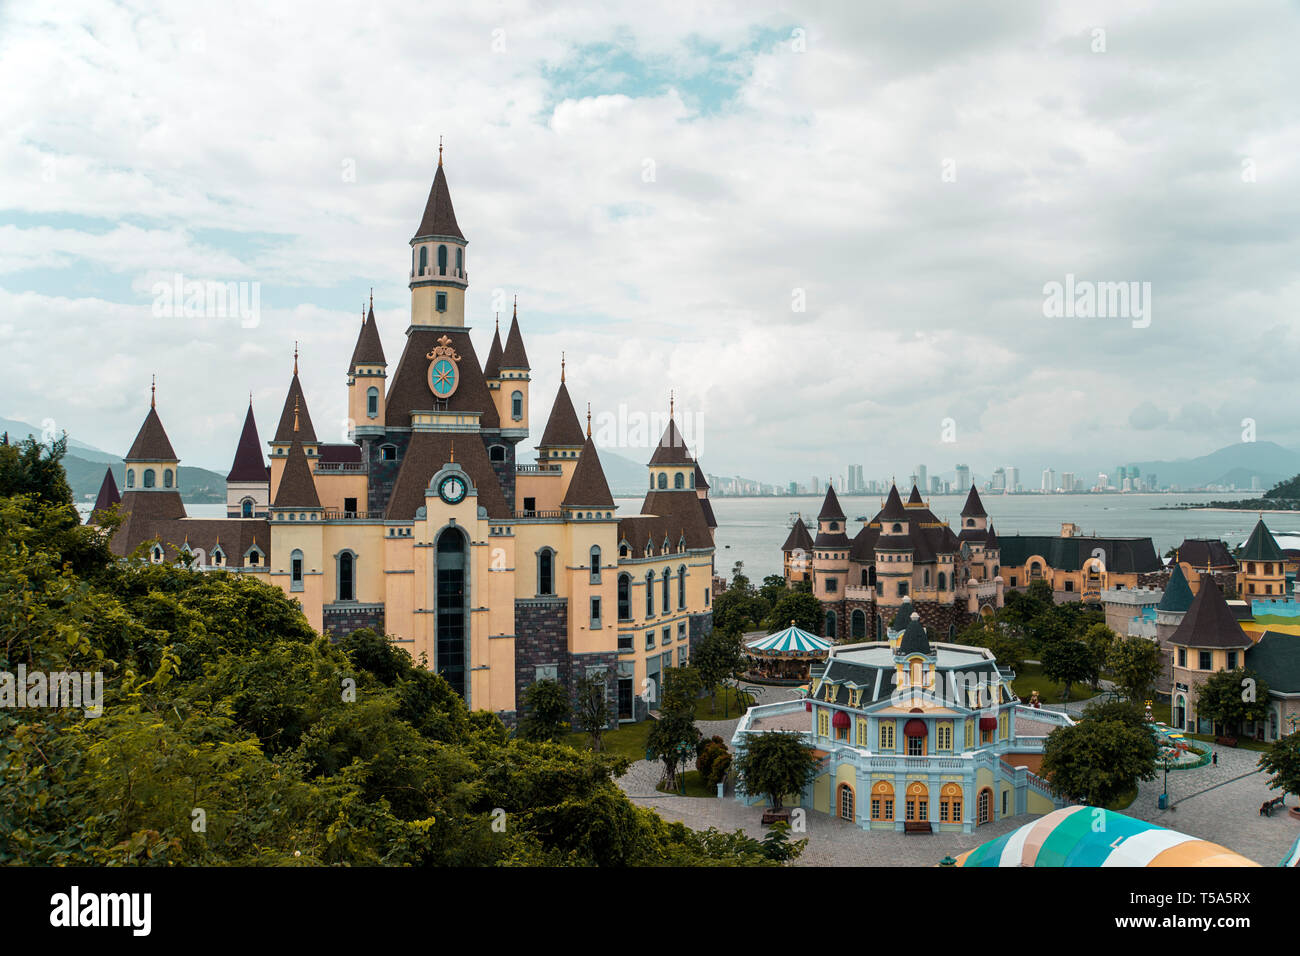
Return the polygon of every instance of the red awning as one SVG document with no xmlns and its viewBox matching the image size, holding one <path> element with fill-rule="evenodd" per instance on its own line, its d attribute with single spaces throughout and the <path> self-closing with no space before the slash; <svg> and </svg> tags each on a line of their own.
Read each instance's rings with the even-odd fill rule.
<svg viewBox="0 0 1300 956">
<path fill-rule="evenodd" d="M 837 729 L 847 729 L 850 725 L 850 720 L 848 714 L 841 710 L 836 710 L 832 720 L 833 727 Z"/>
<path fill-rule="evenodd" d="M 910 738 L 927 737 L 927 727 L 925 721 L 914 718 L 907 721 L 904 728 L 904 735 Z"/>
<path fill-rule="evenodd" d="M 995 717 L 981 717 L 979 724 L 981 731 L 990 731 L 996 729 L 998 725 L 998 719 Z"/>
</svg>

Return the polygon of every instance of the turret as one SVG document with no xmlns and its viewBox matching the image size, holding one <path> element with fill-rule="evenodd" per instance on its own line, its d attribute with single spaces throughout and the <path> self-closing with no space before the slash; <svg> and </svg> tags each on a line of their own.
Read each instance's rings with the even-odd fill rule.
<svg viewBox="0 0 1300 956">
<path fill-rule="evenodd" d="M 270 475 L 262 455 L 250 396 L 249 405 L 231 469 L 226 479 L 227 493 L 227 518 L 265 518 L 270 502 Z"/>
<path fill-rule="evenodd" d="M 124 459 L 125 469 L 125 491 L 130 492 L 173 492 L 179 501 L 179 460 L 173 449 L 156 411 L 156 381 L 151 387 L 151 407 L 130 449 Z"/>
<path fill-rule="evenodd" d="M 438 164 L 422 218 L 410 243 L 413 250 L 409 286 L 411 293 L 411 326 L 445 326 L 465 327 L 465 291 L 468 285 L 466 262 L 467 242 L 457 223 L 442 162 L 442 146 L 440 142 Z"/>
<path fill-rule="evenodd" d="M 348 393 L 350 428 L 349 437 L 355 440 L 367 437 L 382 437 L 385 430 L 385 405 L 386 361 L 373 309 L 373 293 L 368 314 L 363 314 L 363 319 L 348 371 Z"/>
<path fill-rule="evenodd" d="M 494 342 L 501 349 L 493 371 L 492 350 L 490 350 L 485 375 L 491 380 L 489 372 L 494 371 L 496 386 L 489 384 L 497 408 L 503 437 L 517 441 L 527 436 L 529 425 L 529 395 L 530 367 L 518 321 L 517 296 L 510 326 L 504 347 L 499 346 L 499 336 Z M 564 376 L 562 363 L 562 386 Z"/>
<path fill-rule="evenodd" d="M 269 443 L 271 451 L 271 474 L 270 495 L 274 501 L 290 448 L 295 441 L 301 444 L 304 455 L 310 462 L 318 458 L 318 442 L 299 377 L 298 362 L 298 350 L 295 343 L 293 373 L 274 437 Z"/>
<path fill-rule="evenodd" d="M 558 468 L 563 472 L 565 484 L 572 478 L 574 469 L 587 440 L 584 435 L 568 391 L 562 362 L 561 381 L 538 447 L 538 465 Z"/>
<path fill-rule="evenodd" d="M 100 516 L 119 504 L 121 500 L 111 466 L 106 471 L 97 495 L 96 500 L 86 521 L 87 525 L 96 525 L 100 523 Z"/>
<path fill-rule="evenodd" d="M 696 464 L 687 447 L 685 439 L 676 425 L 674 400 L 670 396 L 670 415 L 668 423 L 648 463 L 650 488 L 653 491 L 676 490 L 694 490 Z"/>
<path fill-rule="evenodd" d="M 987 514 L 974 484 L 972 484 L 966 501 L 961 512 L 961 524 L 962 530 L 985 530 L 987 523 Z"/>
</svg>

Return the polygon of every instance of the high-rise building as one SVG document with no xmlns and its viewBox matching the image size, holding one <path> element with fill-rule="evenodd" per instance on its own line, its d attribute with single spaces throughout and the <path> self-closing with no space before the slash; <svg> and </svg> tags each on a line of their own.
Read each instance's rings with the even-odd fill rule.
<svg viewBox="0 0 1300 956">
<path fill-rule="evenodd" d="M 1018 492 L 1022 490 L 1020 483 L 1018 467 L 1012 466 L 1006 467 L 1006 490 L 1008 493 L 1013 492 Z"/>
<path fill-rule="evenodd" d="M 863 467 L 861 464 L 854 466 L 855 472 L 855 486 L 859 493 L 864 493 L 865 489 L 863 477 Z"/>
<path fill-rule="evenodd" d="M 971 482 L 971 474 L 969 466 L 964 464 L 958 464 L 955 469 L 956 473 L 955 478 L 955 485 L 959 492 L 969 489 Z"/>
<path fill-rule="evenodd" d="M 1075 477 L 1074 473 L 1068 472 L 1063 472 L 1061 480 L 1061 489 L 1067 493 L 1075 491 Z"/>
<path fill-rule="evenodd" d="M 1045 493 L 1052 493 L 1056 488 L 1056 482 L 1055 471 L 1049 468 L 1044 470 L 1042 474 L 1041 491 Z"/>
<path fill-rule="evenodd" d="M 1005 493 L 1007 486 L 1007 479 L 1006 470 L 1002 467 L 998 467 L 994 469 L 990 484 L 990 490 L 999 493 Z"/>
<path fill-rule="evenodd" d="M 928 488 L 927 466 L 923 464 L 916 465 L 916 484 L 918 488 L 923 490 Z"/>
<path fill-rule="evenodd" d="M 815 495 L 820 493 L 820 485 L 818 476 L 815 475 L 811 477 L 809 487 L 811 493 Z"/>
</svg>

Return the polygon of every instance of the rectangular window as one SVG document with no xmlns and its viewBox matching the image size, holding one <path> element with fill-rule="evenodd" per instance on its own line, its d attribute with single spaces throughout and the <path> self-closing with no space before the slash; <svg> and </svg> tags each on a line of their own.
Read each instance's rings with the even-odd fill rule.
<svg viewBox="0 0 1300 956">
<path fill-rule="evenodd" d="M 1017 586 L 1017 577 L 1013 574 L 1010 578 L 1010 586 L 1014 588 Z"/>
<path fill-rule="evenodd" d="M 1237 651 L 1229 651 L 1227 654 L 1227 670 L 1235 670 L 1237 667 Z"/>
<path fill-rule="evenodd" d="M 1212 670 L 1212 656 L 1210 652 L 1206 651 L 1201 651 L 1199 654 L 1199 669 L 1205 671 Z"/>
<path fill-rule="evenodd" d="M 856 722 L 856 737 L 855 741 L 856 745 L 860 747 L 869 748 L 868 723 L 865 718 L 859 718 Z"/>
<path fill-rule="evenodd" d="M 817 721 L 818 735 L 824 737 L 829 736 L 830 730 L 830 721 L 829 712 L 825 709 L 818 709 L 817 716 Z"/>
<path fill-rule="evenodd" d="M 684 623 L 679 623 L 677 630 L 677 638 L 679 642 L 684 642 L 687 638 L 687 625 Z"/>
<path fill-rule="evenodd" d="M 900 582 L 898 586 L 898 595 L 900 598 L 909 594 L 909 585 L 905 582 Z"/>
<path fill-rule="evenodd" d="M 883 751 L 893 751 L 895 743 L 895 725 L 894 721 L 882 721 L 879 726 L 879 749 Z"/>
<path fill-rule="evenodd" d="M 1002 792 L 1002 803 L 1001 812 L 1004 817 L 1008 814 L 1008 801 L 1009 791 L 1004 789 Z"/>
<path fill-rule="evenodd" d="M 646 632 L 645 638 L 646 636 L 645 646 L 647 650 L 655 648 L 654 630 Z"/>
<path fill-rule="evenodd" d="M 965 747 L 968 751 L 974 747 L 974 719 L 967 719 L 965 722 Z"/>
<path fill-rule="evenodd" d="M 881 801 L 879 798 L 873 797 L 870 802 L 871 810 L 871 818 L 874 820 L 881 820 Z"/>
<path fill-rule="evenodd" d="M 620 634 L 618 640 L 618 649 L 621 651 L 628 651 L 633 650 L 633 636 L 629 634 Z"/>
<path fill-rule="evenodd" d="M 1177 654 L 1178 666 L 1183 667 L 1187 667 L 1187 652 L 1185 648 L 1179 648 Z"/>
<path fill-rule="evenodd" d="M 445 292 L 436 292 L 436 310 L 439 312 L 445 312 L 447 309 L 447 296 Z"/>
<path fill-rule="evenodd" d="M 951 722 L 940 722 L 937 727 L 937 747 L 939 751 L 951 751 L 952 747 L 953 730 L 953 726 Z"/>
<path fill-rule="evenodd" d="M 672 633 L 671 628 L 666 627 L 662 629 L 662 645 L 669 645 L 672 641 Z"/>
<path fill-rule="evenodd" d="M 894 801 L 891 797 L 884 800 L 884 813 L 883 820 L 888 821 L 892 821 L 894 818 Z"/>
<path fill-rule="evenodd" d="M 837 592 L 837 579 L 833 577 L 828 577 L 824 579 L 827 592 L 832 593 Z"/>
<path fill-rule="evenodd" d="M 999 716 L 999 737 L 1004 740 L 1008 738 L 1009 734 L 1009 717 L 1007 712 L 1003 711 Z"/>
<path fill-rule="evenodd" d="M 925 756 L 925 750 L 926 738 L 922 737 L 913 737 L 909 736 L 907 739 L 906 751 L 908 756 L 914 756 L 916 757 Z"/>
<path fill-rule="evenodd" d="M 687 663 L 687 654 L 688 650 L 685 646 L 678 649 L 678 667 L 684 667 Z"/>
<path fill-rule="evenodd" d="M 601 597 L 592 597 L 591 602 L 590 625 L 591 629 L 597 629 L 601 628 Z"/>
</svg>

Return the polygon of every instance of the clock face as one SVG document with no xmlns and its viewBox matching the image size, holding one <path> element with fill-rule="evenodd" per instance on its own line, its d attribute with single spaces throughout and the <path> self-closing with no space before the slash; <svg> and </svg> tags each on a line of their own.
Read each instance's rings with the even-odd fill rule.
<svg viewBox="0 0 1300 956">
<path fill-rule="evenodd" d="M 438 489 L 439 495 L 443 501 L 449 504 L 459 504 L 465 497 L 467 488 L 464 480 L 456 475 L 449 475 L 440 482 Z"/>
<path fill-rule="evenodd" d="M 441 399 L 447 399 L 455 392 L 458 385 L 458 369 L 455 363 L 451 359 L 444 356 L 438 358 L 431 363 L 428 374 L 430 387 L 434 394 Z"/>
</svg>

